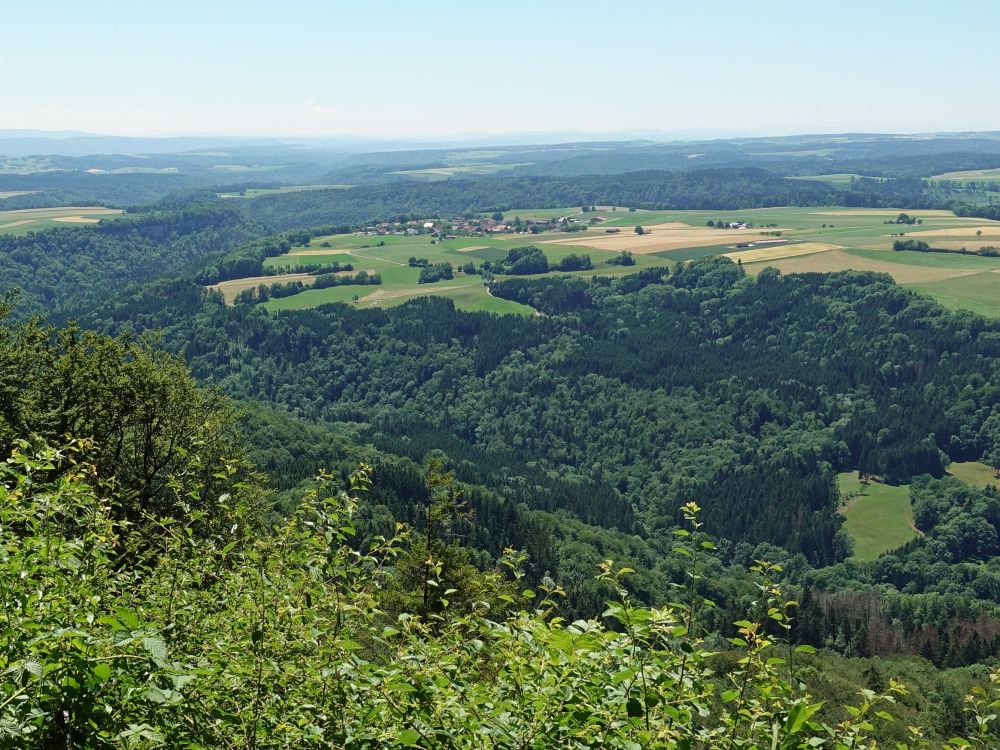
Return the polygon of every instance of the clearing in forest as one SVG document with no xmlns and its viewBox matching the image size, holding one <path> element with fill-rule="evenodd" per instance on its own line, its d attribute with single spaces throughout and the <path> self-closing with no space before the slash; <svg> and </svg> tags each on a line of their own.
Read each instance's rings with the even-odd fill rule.
<svg viewBox="0 0 1000 750">
<path fill-rule="evenodd" d="M 844 527 L 854 541 L 854 558 L 860 561 L 870 561 L 884 553 L 897 548 L 919 535 L 913 524 L 913 514 L 909 496 L 909 485 L 892 486 L 873 481 L 866 485 L 860 483 L 856 472 L 847 472 L 839 474 L 838 483 L 842 500 L 841 512 L 845 518 Z"/>
</svg>

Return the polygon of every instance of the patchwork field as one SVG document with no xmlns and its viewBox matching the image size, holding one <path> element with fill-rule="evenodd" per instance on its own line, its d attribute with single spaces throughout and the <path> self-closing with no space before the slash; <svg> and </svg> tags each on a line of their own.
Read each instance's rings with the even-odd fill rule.
<svg viewBox="0 0 1000 750">
<path fill-rule="evenodd" d="M 6 211 L 0 211 L 0 233 L 21 235 L 29 232 L 76 224 L 96 224 L 100 219 L 122 214 L 122 210 L 99 207 L 61 207 L 59 208 L 25 209 Z"/>
<path fill-rule="evenodd" d="M 717 229 L 704 226 L 695 226 L 679 221 L 665 223 L 643 225 L 644 232 L 641 236 L 633 230 L 610 234 L 602 230 L 601 225 L 571 238 L 543 239 L 539 241 L 556 245 L 569 244 L 614 252 L 628 250 L 637 255 L 651 254 L 663 251 L 705 246 L 714 246 L 723 243 L 734 244 L 761 239 L 762 229 Z"/>
<path fill-rule="evenodd" d="M 845 519 L 844 526 L 855 542 L 854 558 L 860 561 L 869 561 L 890 550 L 897 548 L 919 535 L 913 526 L 913 515 L 909 495 L 909 485 L 894 486 L 873 482 L 865 486 L 860 483 L 856 472 L 847 472 L 839 474 L 838 483 L 844 504 L 841 509 Z"/>
<path fill-rule="evenodd" d="M 505 218 L 559 218 L 587 222 L 585 231 L 467 237 L 437 242 L 429 235 L 338 235 L 314 238 L 307 246 L 293 248 L 287 255 L 266 259 L 265 267 L 294 269 L 299 264 L 319 261 L 344 264 L 381 273 L 384 283 L 376 289 L 345 286 L 305 292 L 265 303 L 272 310 L 309 307 L 330 302 L 343 302 L 362 307 L 396 305 L 426 293 L 450 297 L 462 309 L 531 314 L 531 309 L 491 297 L 478 275 L 466 275 L 459 269 L 470 261 L 477 265 L 503 259 L 511 248 L 534 244 L 554 263 L 569 254 L 590 255 L 595 269 L 573 273 L 580 276 L 631 274 L 644 268 L 669 265 L 711 255 L 724 255 L 740 262 L 751 275 L 770 265 L 788 273 L 854 270 L 884 273 L 953 309 L 963 309 L 991 316 L 1000 316 L 1000 259 L 957 253 L 895 252 L 891 245 L 901 236 L 977 248 L 993 240 L 1000 245 L 1000 222 L 960 218 L 947 211 L 906 211 L 922 221 L 920 225 L 900 225 L 894 222 L 900 210 L 784 207 L 738 211 L 630 211 L 624 207 L 597 206 L 594 211 L 581 212 L 580 207 L 517 210 L 505 213 Z M 454 279 L 430 284 L 417 284 L 420 269 L 408 266 L 409 257 L 425 258 L 430 263 L 450 262 L 456 270 Z M 625 249 L 633 254 L 636 264 L 627 268 L 608 263 Z M 752 222 L 752 228 L 730 230 L 707 226 L 708 222 Z M 772 232 L 779 232 L 786 243 L 741 248 L 735 246 L 773 238 Z M 257 279 L 223 293 L 235 295 L 240 289 L 261 283 Z M 647 231 L 641 236 L 633 231 L 638 223 Z M 592 217 L 604 219 L 599 224 L 588 224 Z M 616 227 L 622 230 L 614 234 L 604 230 Z"/>
</svg>

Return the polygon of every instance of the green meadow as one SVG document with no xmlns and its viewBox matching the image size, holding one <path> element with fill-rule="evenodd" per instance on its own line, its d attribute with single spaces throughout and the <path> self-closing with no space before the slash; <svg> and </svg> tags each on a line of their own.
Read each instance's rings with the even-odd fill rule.
<svg viewBox="0 0 1000 750">
<path fill-rule="evenodd" d="M 917 536 L 913 526 L 913 515 L 909 495 L 909 485 L 895 486 L 872 482 L 866 486 L 861 484 L 856 472 L 846 472 L 839 475 L 838 482 L 844 506 L 842 510 L 845 519 L 844 526 L 854 541 L 854 558 L 860 561 L 871 561 L 883 553 L 899 547 Z"/>
</svg>

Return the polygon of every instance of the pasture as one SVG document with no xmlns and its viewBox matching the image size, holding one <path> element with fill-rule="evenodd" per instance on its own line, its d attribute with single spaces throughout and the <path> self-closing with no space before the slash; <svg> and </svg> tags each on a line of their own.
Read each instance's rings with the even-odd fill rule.
<svg viewBox="0 0 1000 750">
<path fill-rule="evenodd" d="M 844 527 L 854 541 L 854 560 L 869 561 L 888 551 L 895 549 L 916 537 L 918 533 L 913 526 L 913 517 L 908 485 L 895 486 L 872 482 L 867 485 L 861 485 L 856 472 L 844 472 L 837 477 L 842 500 L 841 512 L 845 518 Z"/>
<path fill-rule="evenodd" d="M 968 462 L 954 462 L 948 466 L 948 473 L 953 476 L 972 486 L 981 487 L 989 486 L 1000 487 L 1000 479 L 996 478 L 996 473 L 992 467 L 977 461 Z"/>
<path fill-rule="evenodd" d="M 26 209 L 6 211 L 0 211 L 0 233 L 7 234 L 22 235 L 34 231 L 76 225 L 96 224 L 103 218 L 108 218 L 124 213 L 120 210 L 101 207 L 60 207 L 56 208 Z"/>
</svg>

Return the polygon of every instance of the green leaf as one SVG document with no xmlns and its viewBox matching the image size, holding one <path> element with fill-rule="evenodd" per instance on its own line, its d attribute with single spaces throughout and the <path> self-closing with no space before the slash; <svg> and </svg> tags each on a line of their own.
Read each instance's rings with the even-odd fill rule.
<svg viewBox="0 0 1000 750">
<path fill-rule="evenodd" d="M 418 732 L 412 729 L 402 730 L 397 738 L 396 744 L 404 746 L 416 746 L 420 739 L 420 736 Z"/>
<path fill-rule="evenodd" d="M 154 662 L 161 664 L 166 661 L 167 655 L 166 645 L 162 638 L 155 636 L 148 636 L 142 639 L 143 646 L 149 653 Z"/>
<path fill-rule="evenodd" d="M 112 672 L 111 667 L 106 663 L 102 662 L 95 665 L 92 670 L 92 673 L 99 682 L 104 682 L 110 679 Z"/>
</svg>

